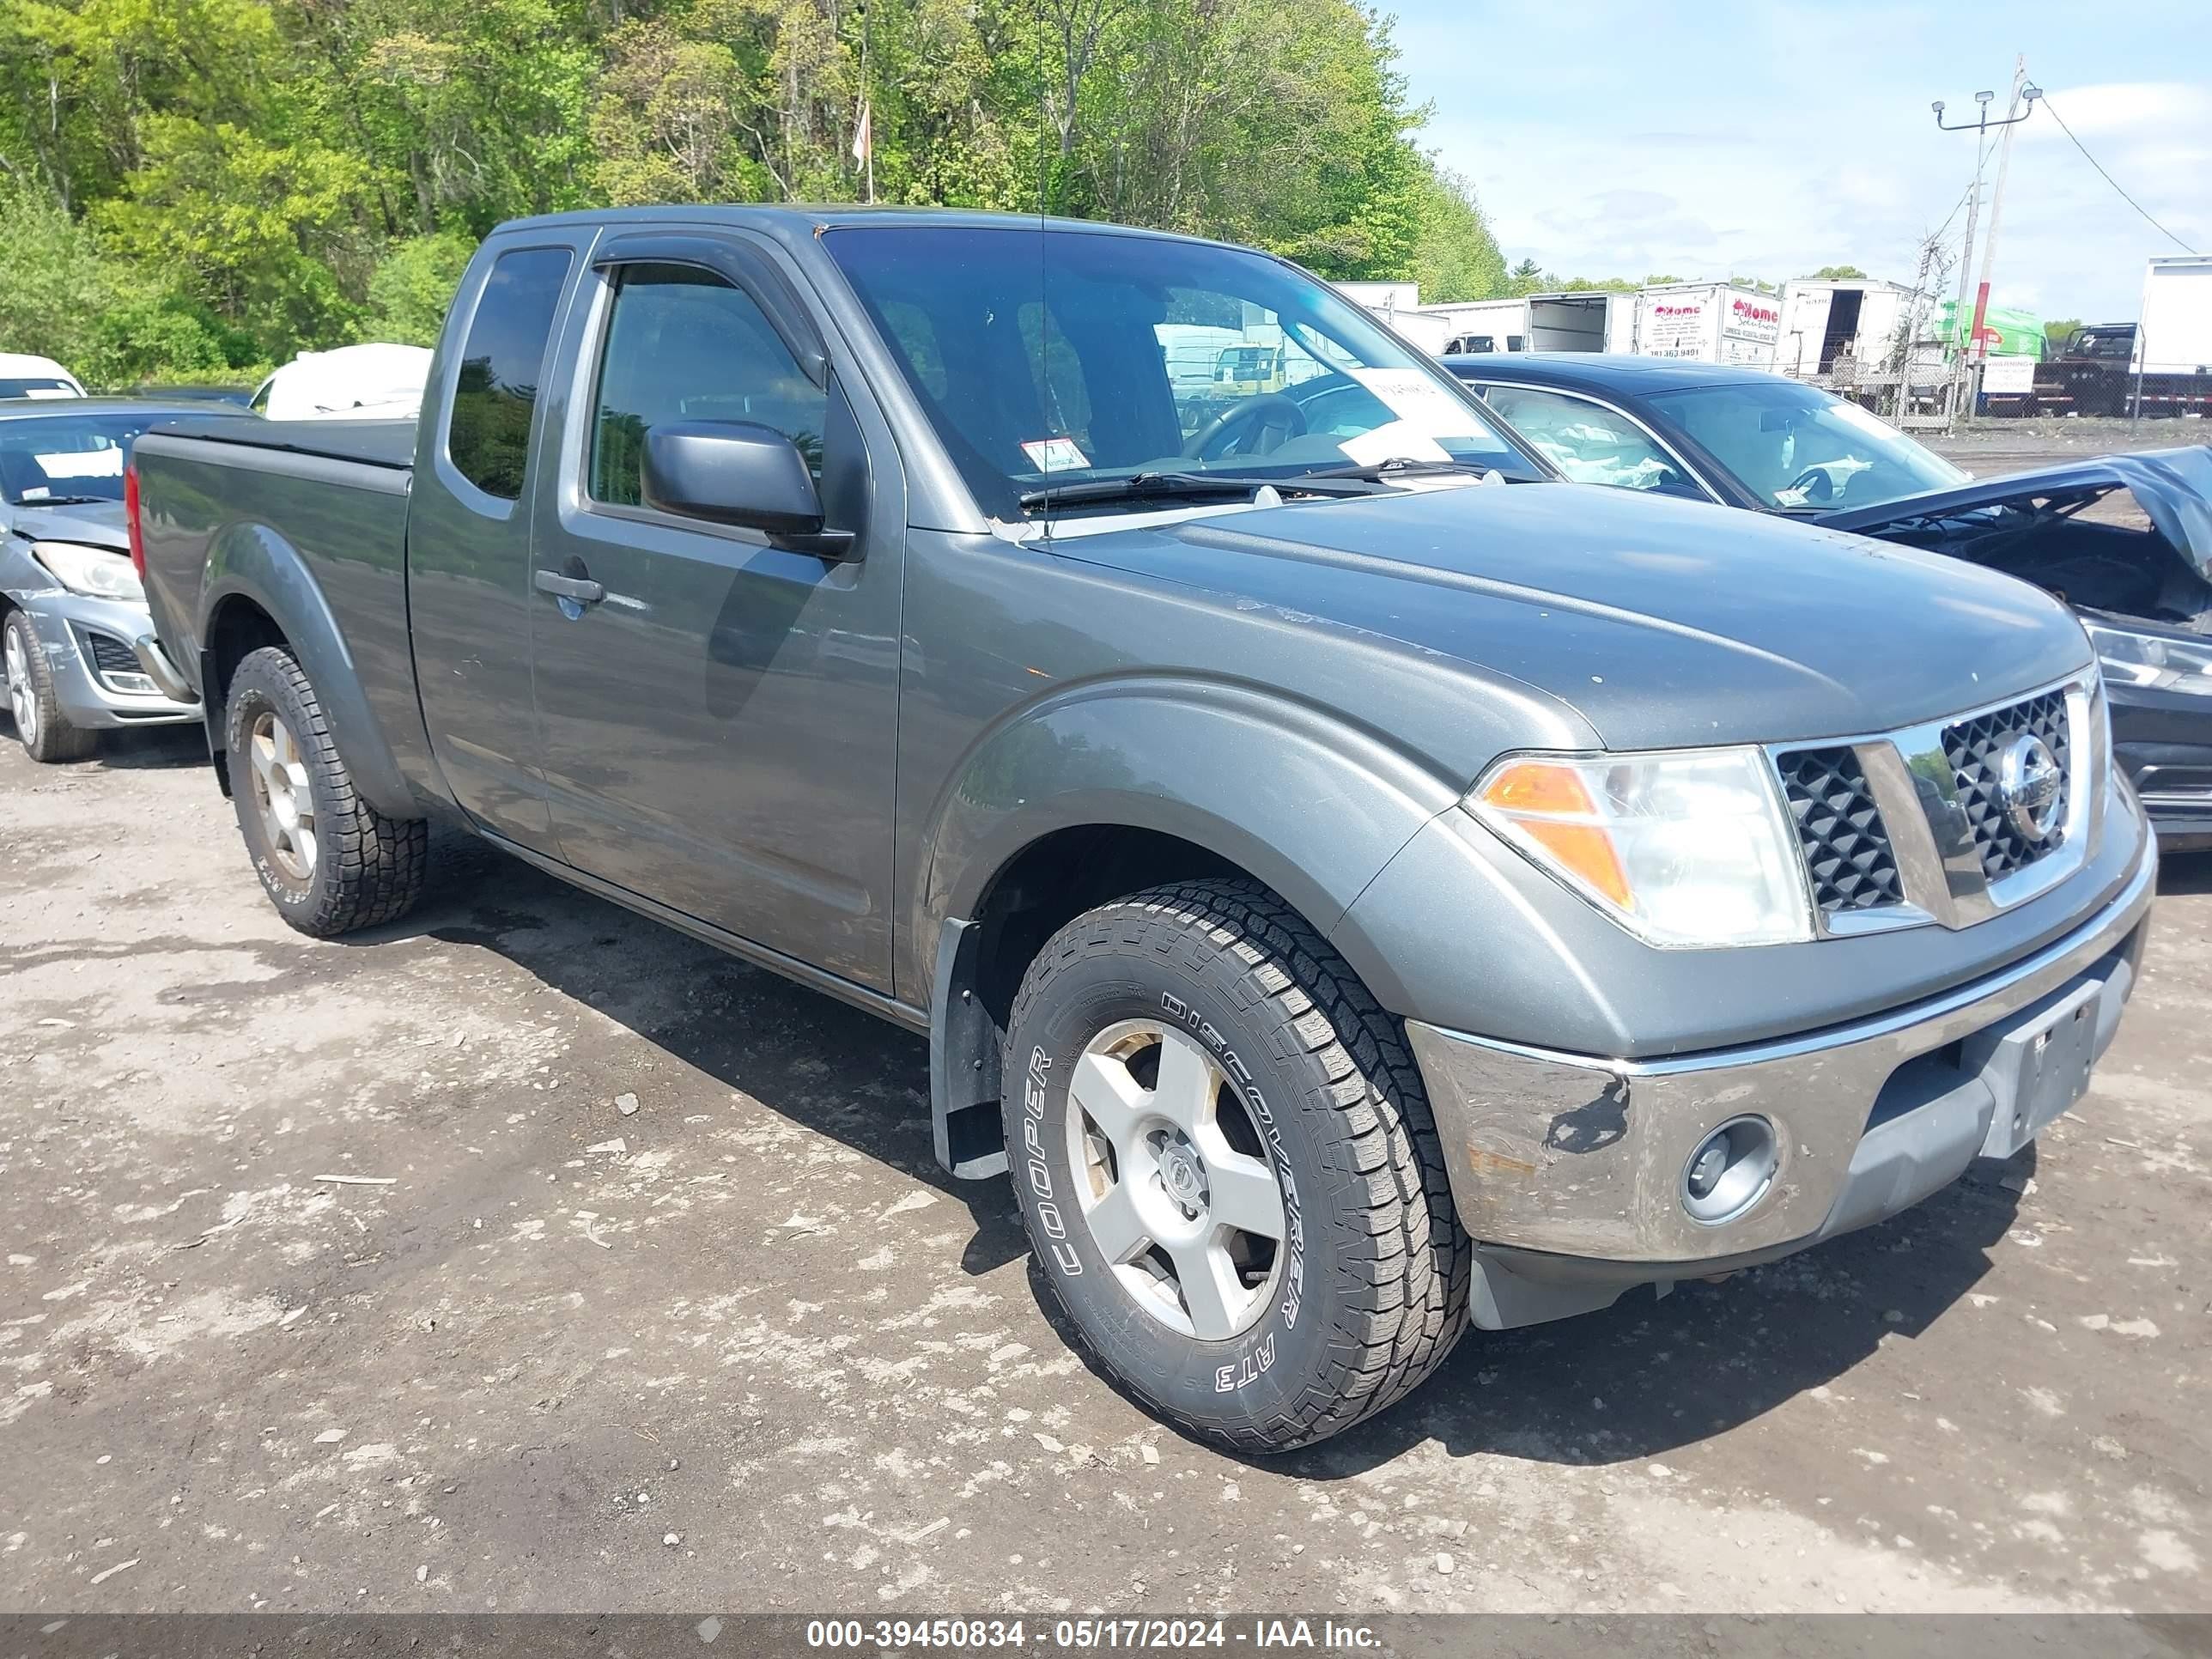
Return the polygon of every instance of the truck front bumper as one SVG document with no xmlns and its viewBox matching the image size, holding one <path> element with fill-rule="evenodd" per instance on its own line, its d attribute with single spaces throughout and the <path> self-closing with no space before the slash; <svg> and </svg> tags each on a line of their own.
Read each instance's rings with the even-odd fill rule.
<svg viewBox="0 0 2212 1659">
<path fill-rule="evenodd" d="M 1407 1022 L 1449 1165 L 1458 1215 L 1480 1249 L 1474 1322 L 1490 1329 L 1530 1323 L 1607 1305 L 1630 1285 L 1700 1277 L 1769 1261 L 1895 1214 L 1958 1178 L 1978 1157 L 2008 1158 L 2075 1100 L 2113 1034 L 2134 985 L 2155 884 L 2157 846 L 2146 834 L 2129 879 L 2096 914 L 2054 943 L 1979 981 L 1898 1010 L 1792 1038 L 1665 1060 L 1616 1060 L 1540 1050 Z M 1692 1158 L 1717 1128 L 1742 1120 L 1770 1126 L 1775 1164 L 1759 1194 L 1723 1221 L 1700 1221 L 1686 1203 Z"/>
</svg>

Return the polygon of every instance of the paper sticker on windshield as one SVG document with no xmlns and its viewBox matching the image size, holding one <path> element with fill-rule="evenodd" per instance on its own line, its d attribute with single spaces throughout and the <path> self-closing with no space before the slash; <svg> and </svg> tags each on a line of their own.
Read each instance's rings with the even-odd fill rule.
<svg viewBox="0 0 2212 1659">
<path fill-rule="evenodd" d="M 1383 403 L 1401 422 L 1431 438 L 1483 439 L 1489 434 L 1468 404 L 1419 369 L 1350 368 L 1346 373 Z"/>
<path fill-rule="evenodd" d="M 1443 447 L 1410 422 L 1402 419 L 1388 422 L 1364 433 L 1335 440 L 1337 446 L 1348 459 L 1362 465 L 1377 465 L 1389 461 L 1444 461 L 1451 459 Z"/>
<path fill-rule="evenodd" d="M 124 450 L 118 446 L 92 451 L 37 454 L 33 457 L 46 475 L 52 479 L 121 476 L 124 470 Z"/>
<path fill-rule="evenodd" d="M 1047 473 L 1066 471 L 1089 469 L 1091 464 L 1077 443 L 1071 438 L 1063 436 L 1024 442 L 1019 446 L 1040 471 Z"/>
<path fill-rule="evenodd" d="M 78 395 L 70 388 L 62 386 L 34 387 L 27 388 L 22 395 L 27 399 L 42 399 L 46 400 L 71 398 Z"/>
</svg>

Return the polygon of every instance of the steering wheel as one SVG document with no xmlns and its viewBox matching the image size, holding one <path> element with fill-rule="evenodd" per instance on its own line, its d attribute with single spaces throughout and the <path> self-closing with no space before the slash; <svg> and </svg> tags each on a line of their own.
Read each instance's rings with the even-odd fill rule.
<svg viewBox="0 0 2212 1659">
<path fill-rule="evenodd" d="M 1790 490 L 1802 493 L 1807 501 L 1832 502 L 1838 492 L 1833 477 L 1825 463 L 1808 467 L 1796 478 L 1789 487 Z"/>
<path fill-rule="evenodd" d="M 1304 412 L 1295 400 L 1278 392 L 1249 396 L 1221 411 L 1184 442 L 1180 454 L 1188 459 L 1215 459 L 1215 448 L 1224 454 L 1241 445 L 1243 453 L 1265 454 L 1309 429 Z"/>
</svg>

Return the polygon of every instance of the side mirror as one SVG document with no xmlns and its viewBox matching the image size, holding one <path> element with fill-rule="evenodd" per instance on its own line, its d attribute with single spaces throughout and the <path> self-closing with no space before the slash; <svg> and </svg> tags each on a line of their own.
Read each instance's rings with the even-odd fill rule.
<svg viewBox="0 0 2212 1659">
<path fill-rule="evenodd" d="M 770 544 L 841 559 L 851 556 L 856 541 L 851 532 L 825 530 L 820 498 L 805 459 L 791 437 L 763 424 L 746 422 L 694 421 L 662 423 L 648 428 L 641 469 L 641 495 L 645 506 L 666 514 L 753 530 L 768 536 Z"/>
</svg>

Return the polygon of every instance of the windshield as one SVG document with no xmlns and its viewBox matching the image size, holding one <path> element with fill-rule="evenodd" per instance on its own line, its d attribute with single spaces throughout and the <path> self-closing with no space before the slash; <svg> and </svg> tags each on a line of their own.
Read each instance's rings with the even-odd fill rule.
<svg viewBox="0 0 2212 1659">
<path fill-rule="evenodd" d="M 154 414 L 52 415 L 0 421 L 0 495 L 15 506 L 72 501 L 118 501 L 122 499 L 125 457 L 130 442 L 156 419 L 174 418 L 173 410 Z"/>
<path fill-rule="evenodd" d="M 1878 504 L 1965 483 L 1968 475 L 1856 405 L 1809 386 L 1784 382 L 1746 382 L 1646 395 L 1646 403 L 1708 451 L 1751 491 L 1783 509 L 1828 509 Z"/>
<path fill-rule="evenodd" d="M 59 378 L 40 376 L 37 377 L 0 377 L 0 398 L 72 398 L 80 395 L 73 385 Z"/>
<path fill-rule="evenodd" d="M 1468 395 L 1439 368 L 1390 337 L 1360 309 L 1291 267 L 1249 251 L 1170 239 L 1060 228 L 884 226 L 833 229 L 823 240 L 897 358 L 905 377 L 984 511 L 1010 522 L 1024 515 L 1023 497 L 1042 489 L 1168 472 L 1282 479 L 1323 468 L 1404 461 L 1463 465 L 1521 480 L 1543 477 L 1543 469 L 1484 419 Z M 1033 511 L 1114 512 L 1130 504 L 1090 500 L 1040 505 Z"/>
</svg>

